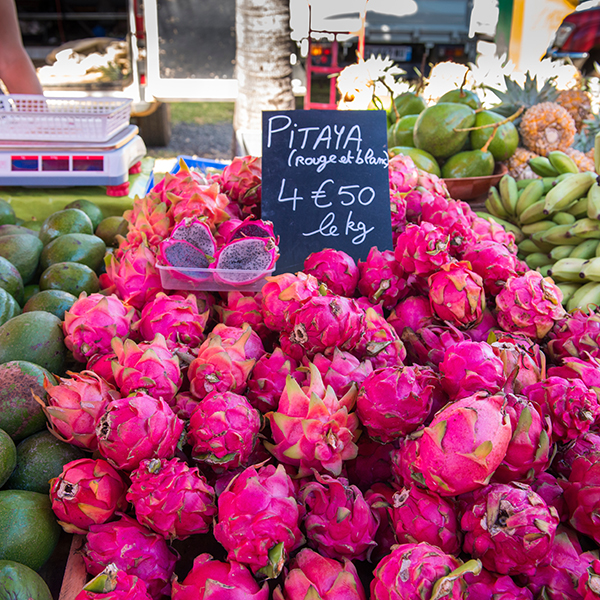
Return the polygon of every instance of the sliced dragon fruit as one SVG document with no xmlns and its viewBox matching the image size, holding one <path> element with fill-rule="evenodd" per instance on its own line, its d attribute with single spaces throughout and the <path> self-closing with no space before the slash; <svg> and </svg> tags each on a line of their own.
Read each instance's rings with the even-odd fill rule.
<svg viewBox="0 0 600 600">
<path fill-rule="evenodd" d="M 214 279 L 227 284 L 245 285 L 257 281 L 272 269 L 279 255 L 276 240 L 272 238 L 252 237 L 243 237 L 231 241 L 221 248 L 210 267 L 216 269 Z"/>
<path fill-rule="evenodd" d="M 189 279 L 193 281 L 208 279 L 209 274 L 199 274 L 195 269 L 208 269 L 210 265 L 210 261 L 206 254 L 201 250 L 187 241 L 179 239 L 168 239 L 162 241 L 159 246 L 159 258 L 161 263 L 174 268 L 177 270 L 177 274 L 171 274 L 177 278 Z"/>
<path fill-rule="evenodd" d="M 253 219 L 252 217 L 248 217 L 232 232 L 229 241 L 241 238 L 255 237 L 262 238 L 275 238 L 272 222 L 259 219 Z"/>
<path fill-rule="evenodd" d="M 183 240 L 191 244 L 202 251 L 205 255 L 214 256 L 216 249 L 216 242 L 208 224 L 197 219 L 183 219 L 173 230 L 170 236 L 171 240 Z"/>
</svg>

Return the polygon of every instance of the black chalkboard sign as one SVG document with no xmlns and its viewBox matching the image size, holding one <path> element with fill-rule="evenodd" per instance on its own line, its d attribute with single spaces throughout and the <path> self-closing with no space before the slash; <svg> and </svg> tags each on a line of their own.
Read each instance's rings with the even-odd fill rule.
<svg viewBox="0 0 600 600">
<path fill-rule="evenodd" d="M 328 247 L 343 250 L 356 260 L 365 259 L 371 247 L 376 246 L 381 250 L 393 248 L 392 241 L 387 148 L 386 115 L 384 111 L 367 111 L 296 110 L 292 111 L 263 111 L 262 124 L 262 218 L 273 222 L 275 231 L 280 237 L 280 254 L 276 273 L 301 271 L 307 255 Z"/>
</svg>

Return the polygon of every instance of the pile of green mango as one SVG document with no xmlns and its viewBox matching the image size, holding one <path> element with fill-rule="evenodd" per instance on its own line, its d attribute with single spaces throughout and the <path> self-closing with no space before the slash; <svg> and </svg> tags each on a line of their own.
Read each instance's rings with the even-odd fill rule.
<svg viewBox="0 0 600 600">
<path fill-rule="evenodd" d="M 400 153 L 410 156 L 419 168 L 444 178 L 458 178 L 488 176 L 494 173 L 496 162 L 509 160 L 519 144 L 518 130 L 510 120 L 497 126 L 494 133 L 494 124 L 505 121 L 505 117 L 490 110 L 483 110 L 480 99 L 475 92 L 460 88 L 444 93 L 435 104 L 428 106 L 424 99 L 413 92 L 406 92 L 397 96 L 388 110 L 388 146 L 390 157 Z"/>
</svg>

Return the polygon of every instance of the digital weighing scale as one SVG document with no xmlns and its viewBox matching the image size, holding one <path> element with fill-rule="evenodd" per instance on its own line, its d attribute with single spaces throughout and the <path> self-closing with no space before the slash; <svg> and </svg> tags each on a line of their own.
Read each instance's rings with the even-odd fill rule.
<svg viewBox="0 0 600 600">
<path fill-rule="evenodd" d="M 138 132 L 138 127 L 130 124 L 105 142 L 61 141 L 26 141 L 0 140 L 0 186 L 49 187 L 82 186 L 118 186 L 128 181 L 129 170 L 146 155 L 146 147 Z"/>
</svg>

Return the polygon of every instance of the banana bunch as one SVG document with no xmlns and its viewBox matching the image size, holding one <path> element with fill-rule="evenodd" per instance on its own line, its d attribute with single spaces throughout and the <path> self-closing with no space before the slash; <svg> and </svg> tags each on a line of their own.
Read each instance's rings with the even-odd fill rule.
<svg viewBox="0 0 600 600">
<path fill-rule="evenodd" d="M 548 157 L 536 157 L 528 162 L 539 178 L 516 181 L 509 175 L 503 176 L 497 187 L 491 187 L 484 205 L 489 214 L 477 213 L 486 218 L 490 217 L 515 235 L 519 250 L 518 256 L 531 268 L 553 278 L 563 293 L 563 305 L 569 310 L 580 308 L 586 309 L 591 304 L 600 305 L 600 179 L 595 172 L 580 172 L 572 159 L 562 151 L 549 152 Z"/>
</svg>

